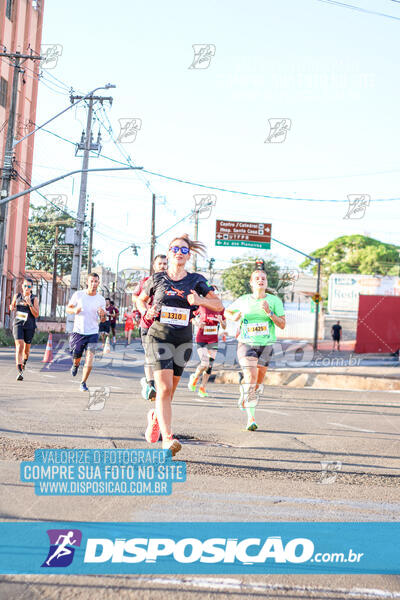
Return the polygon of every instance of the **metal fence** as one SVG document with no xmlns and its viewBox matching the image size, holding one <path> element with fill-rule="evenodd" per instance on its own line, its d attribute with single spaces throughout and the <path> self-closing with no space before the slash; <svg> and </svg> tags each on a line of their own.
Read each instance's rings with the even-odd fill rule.
<svg viewBox="0 0 400 600">
<path fill-rule="evenodd" d="M 39 321 L 63 322 L 66 318 L 66 309 L 70 296 L 70 286 L 65 283 L 61 278 L 57 278 L 56 289 L 53 296 L 53 281 L 46 277 L 27 271 L 28 272 L 17 274 L 8 272 L 5 285 L 4 325 L 6 329 L 10 329 L 12 316 L 9 309 L 14 294 L 22 291 L 22 284 L 24 277 L 28 277 L 33 280 L 33 284 L 32 293 L 38 298 L 39 304 Z M 132 293 L 128 292 L 123 289 L 118 289 L 114 292 L 105 286 L 99 288 L 99 293 L 104 296 L 114 300 L 115 304 L 120 311 L 121 319 L 123 314 L 132 302 Z"/>
</svg>

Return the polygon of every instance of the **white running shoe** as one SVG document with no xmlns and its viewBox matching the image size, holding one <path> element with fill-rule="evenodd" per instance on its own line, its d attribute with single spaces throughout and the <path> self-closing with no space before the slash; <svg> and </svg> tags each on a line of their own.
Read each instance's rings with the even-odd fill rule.
<svg viewBox="0 0 400 600">
<path fill-rule="evenodd" d="M 181 450 L 182 446 L 178 439 L 174 438 L 171 434 L 166 440 L 163 440 L 162 445 L 162 449 L 165 450 L 170 450 L 172 454 L 172 456 L 174 456 Z"/>
<path fill-rule="evenodd" d="M 251 384 L 245 383 L 247 384 L 242 384 L 243 390 L 243 394 L 242 405 L 244 409 L 249 408 L 256 407 L 258 403 L 259 397 L 258 393 L 255 389 L 255 384 Z"/>
<path fill-rule="evenodd" d="M 195 373 L 194 373 L 190 375 L 190 376 L 188 384 L 188 389 L 193 392 L 197 391 L 196 390 L 197 385 L 197 381 L 195 377 Z"/>
<path fill-rule="evenodd" d="M 258 389 L 255 390 L 255 394 L 257 399 L 257 403 L 258 403 L 263 394 L 264 390 L 264 385 L 262 384 L 260 385 L 259 385 Z"/>
<path fill-rule="evenodd" d="M 141 389 L 141 395 L 144 400 L 147 400 L 147 382 L 145 377 L 143 377 L 140 379 Z"/>
<path fill-rule="evenodd" d="M 245 393 L 244 389 L 243 384 L 240 384 L 240 395 L 238 401 L 238 408 L 243 411 L 244 409 L 245 411 L 244 402 L 244 397 Z"/>
</svg>

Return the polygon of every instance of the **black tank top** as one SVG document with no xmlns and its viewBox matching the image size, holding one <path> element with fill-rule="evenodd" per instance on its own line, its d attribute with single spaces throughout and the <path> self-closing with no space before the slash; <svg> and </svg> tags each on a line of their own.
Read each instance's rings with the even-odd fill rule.
<svg viewBox="0 0 400 600">
<path fill-rule="evenodd" d="M 17 293 L 16 304 L 15 323 L 22 323 L 27 328 L 36 328 L 36 318 L 32 314 L 23 297 L 21 293 Z M 36 296 L 31 292 L 30 299 L 32 306 L 36 297 Z M 22 316 L 27 313 L 27 317 Z"/>
</svg>

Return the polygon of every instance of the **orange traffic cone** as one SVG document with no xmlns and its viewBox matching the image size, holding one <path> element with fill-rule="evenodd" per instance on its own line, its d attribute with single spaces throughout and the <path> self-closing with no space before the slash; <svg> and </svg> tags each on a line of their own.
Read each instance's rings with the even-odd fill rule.
<svg viewBox="0 0 400 600">
<path fill-rule="evenodd" d="M 109 335 L 107 335 L 103 351 L 103 355 L 107 354 L 111 352 L 110 342 L 109 339 Z"/>
<path fill-rule="evenodd" d="M 227 336 L 225 332 L 222 334 L 222 340 L 225 344 L 227 337 Z"/>
<path fill-rule="evenodd" d="M 53 361 L 52 340 L 52 333 L 49 333 L 49 335 L 45 351 L 44 357 L 42 362 L 45 363 L 50 363 Z"/>
</svg>

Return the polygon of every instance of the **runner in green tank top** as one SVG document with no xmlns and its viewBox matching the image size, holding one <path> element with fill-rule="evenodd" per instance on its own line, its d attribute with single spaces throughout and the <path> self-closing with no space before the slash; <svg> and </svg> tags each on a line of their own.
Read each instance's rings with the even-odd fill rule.
<svg viewBox="0 0 400 600">
<path fill-rule="evenodd" d="M 242 411 L 246 409 L 248 418 L 247 429 L 253 431 L 257 429 L 257 425 L 255 421 L 255 408 L 263 389 L 263 382 L 272 353 L 272 348 L 276 338 L 275 326 L 284 329 L 285 325 L 284 309 L 282 302 L 277 296 L 267 293 L 268 282 L 265 271 L 257 270 L 252 273 L 250 280 L 250 285 L 252 289 L 252 294 L 246 294 L 240 297 L 225 311 L 226 317 L 240 322 L 240 331 L 238 339 L 238 360 L 244 374 L 244 381 L 242 385 L 238 404 Z"/>
</svg>

